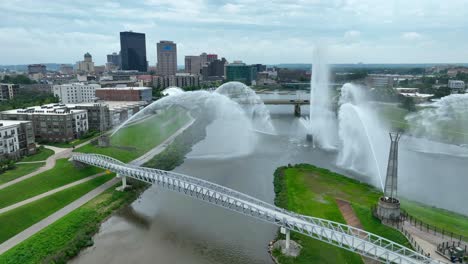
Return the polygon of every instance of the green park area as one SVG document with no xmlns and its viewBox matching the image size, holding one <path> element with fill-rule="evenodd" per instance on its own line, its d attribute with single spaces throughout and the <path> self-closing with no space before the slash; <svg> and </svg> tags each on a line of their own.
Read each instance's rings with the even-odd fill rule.
<svg viewBox="0 0 468 264">
<path fill-rule="evenodd" d="M 17 163 L 13 169 L 7 170 L 0 174 L 0 184 L 3 184 L 28 174 L 36 170 L 45 165 L 45 163 L 44 162 L 40 162 L 38 163 L 34 163 L 18 164 Z"/>
<path fill-rule="evenodd" d="M 0 256 L 0 263 L 5 264 L 21 263 L 25 264 L 42 263 L 64 263 L 71 258 L 79 253 L 82 248 L 93 244 L 92 237 L 98 230 L 101 222 L 109 216 L 115 210 L 132 201 L 137 197 L 142 186 L 135 182 L 131 182 L 134 187 L 133 191 L 125 192 L 116 191 L 114 186 L 79 208 L 70 213 L 10 250 Z M 56 205 L 61 198 L 65 198 L 68 194 L 64 193 L 50 199 L 55 204 L 46 209 Z M 113 174 L 97 178 L 91 181 L 97 181 L 101 178 L 104 183 Z M 79 193 L 80 189 L 85 189 L 85 183 L 75 187 L 79 190 L 73 190 Z M 100 184 L 89 182 L 86 186 L 95 185 L 92 189 Z"/>
<path fill-rule="evenodd" d="M 128 162 L 137 158 L 158 145 L 173 134 L 185 124 L 188 122 L 189 118 L 185 113 L 172 109 L 158 114 L 147 117 L 142 120 L 136 121 L 122 128 L 113 135 L 110 139 L 110 147 L 100 147 L 92 144 L 88 144 L 75 150 L 77 152 L 102 154 L 113 157 L 124 162 Z"/>
<path fill-rule="evenodd" d="M 109 189 L 83 206 L 67 215 L 0 256 L 0 263 L 36 263 L 41 262 L 64 263 L 79 252 L 84 247 L 92 245 L 92 236 L 99 228 L 101 222 L 115 210 L 134 200 L 147 185 L 130 180 L 133 187 L 130 191 L 124 192 L 115 191 L 114 187 Z M 88 144 L 76 150 L 82 152 L 99 153 L 110 156 L 127 162 L 136 158 L 158 145 L 189 121 L 187 114 L 174 111 L 167 111 L 135 122 L 119 130 L 110 140 L 111 147 L 99 147 L 95 145 Z M 115 176 L 112 174 L 99 177 L 69 188 L 14 209 L 0 215 L 0 225 L 11 227 L 0 231 L 0 243 L 4 241 L 67 205 Z M 0 208 L 13 204 L 98 173 L 103 170 L 93 167 L 77 168 L 66 159 L 60 159 L 54 168 L 8 187 L 0 191 Z M 169 154 L 164 151 L 156 160 L 164 164 L 174 163 L 166 161 L 174 154 Z M 179 139 L 176 139 L 177 146 L 186 144 Z"/>
<path fill-rule="evenodd" d="M 58 159 L 54 168 L 41 173 L 33 177 L 29 178 L 0 190 L 0 208 L 2 208 L 35 196 L 70 183 L 101 172 L 103 170 L 93 167 L 87 167 L 79 169 L 75 168 L 67 159 Z"/>
<path fill-rule="evenodd" d="M 2 226 L 7 226 L 9 227 L 0 229 L 0 243 L 2 243 L 8 239 L 58 210 L 64 207 L 70 203 L 114 177 L 116 175 L 104 175 L 91 180 L 66 189 L 38 200 L 4 213 L 0 215 L 0 222 Z"/>
<path fill-rule="evenodd" d="M 27 162 L 44 161 L 48 158 L 54 154 L 54 152 L 53 150 L 42 147 L 40 147 L 37 149 L 37 153 L 36 153 L 32 155 L 26 156 L 19 161 L 21 162 Z"/>
<path fill-rule="evenodd" d="M 371 207 L 377 204 L 378 199 L 383 193 L 371 186 L 330 171 L 310 165 L 301 164 L 291 167 L 281 167 L 276 170 L 274 182 L 276 195 L 275 205 L 302 214 L 326 219 L 342 223 L 346 223 L 337 205 L 336 199 L 348 201 L 351 205 L 355 214 L 365 230 L 381 236 L 408 247 L 412 247 L 404 236 L 398 231 L 382 224 L 372 215 Z M 301 253 L 297 258 L 285 257 L 277 250 L 273 253 L 279 260 L 281 264 L 294 263 L 362 263 L 361 257 L 353 253 L 335 247 L 303 235 L 292 232 L 291 238 L 303 246 Z M 439 227 L 452 227 L 453 232 L 461 233 L 468 232 L 468 218 L 441 210 L 437 210 L 414 202 L 403 200 L 402 206 L 413 216 L 421 220 L 429 222 Z M 454 218 L 445 223 L 450 217 Z"/>
</svg>

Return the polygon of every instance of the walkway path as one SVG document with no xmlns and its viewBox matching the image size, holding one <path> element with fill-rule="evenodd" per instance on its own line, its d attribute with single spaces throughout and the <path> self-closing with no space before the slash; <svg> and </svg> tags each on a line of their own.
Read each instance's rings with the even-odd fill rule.
<svg viewBox="0 0 468 264">
<path fill-rule="evenodd" d="M 346 223 L 351 226 L 364 230 L 364 229 L 359 219 L 356 215 L 350 203 L 347 201 L 336 199 L 337 204 L 340 211 L 344 218 Z M 381 263 L 377 261 L 363 256 L 361 256 L 362 259 L 365 264 L 376 264 Z"/>
<path fill-rule="evenodd" d="M 44 147 L 53 150 L 55 153 L 46 159 L 45 162 L 45 165 L 39 168 L 35 171 L 21 177 L 17 178 L 16 179 L 0 185 L 0 190 L 17 183 L 37 175 L 43 172 L 51 169 L 55 166 L 56 162 L 57 159 L 68 158 L 72 155 L 73 148 L 61 148 L 52 146 L 44 145 Z M 89 143 L 90 143 L 92 139 L 91 139 L 76 146 L 76 148 L 80 147 Z M 24 163 L 38 163 L 36 162 L 21 162 Z M 37 161 L 40 162 L 44 162 L 44 161 Z"/>
<path fill-rule="evenodd" d="M 430 254 L 432 258 L 446 262 L 448 262 L 448 260 L 436 253 L 437 245 L 446 242 L 450 241 L 450 238 L 446 236 L 444 238 L 441 234 L 435 233 L 421 229 L 413 225 L 409 221 L 405 221 L 401 227 L 408 232 L 416 241 L 419 245 L 425 252 Z M 466 243 L 463 243 L 463 248 Z"/>
<path fill-rule="evenodd" d="M 80 207 L 106 190 L 118 182 L 118 178 L 113 178 L 95 189 L 89 192 L 63 208 L 53 214 L 30 227 L 6 241 L 0 245 L 0 254 L 2 254 L 30 237 L 48 226 L 56 221 L 79 207 Z"/>
<path fill-rule="evenodd" d="M 69 213 L 83 205 L 117 183 L 121 179 L 114 176 L 114 178 L 93 190 L 46 218 L 42 220 L 6 241 L 0 245 L 0 255 L 27 239 Z M 191 119 L 186 125 L 178 130 L 171 136 L 154 148 L 135 160 L 130 162 L 135 165 L 140 165 L 146 162 L 156 155 L 162 152 L 177 136 L 194 123 L 194 119 L 189 115 Z M 72 152 L 71 148 L 67 149 L 57 150 L 60 152 L 53 155 L 59 157 L 69 157 Z M 0 211 L 16 205 L 20 206 L 19 204 L 24 202 L 24 204 L 29 203 L 26 201 L 32 202 L 32 199 L 36 200 L 43 197 L 38 197 L 48 193 L 44 193 L 19 203 L 2 209 Z M 72 183 L 65 186 L 49 191 L 49 195 L 61 188 L 65 189 L 79 183 Z M 87 180 L 91 180 L 91 177 L 97 177 L 103 173 L 101 173 L 81 180 L 79 181 Z M 88 141 L 75 147 L 77 148 L 90 142 Z M 13 208 L 7 209 L 12 210 Z"/>
<path fill-rule="evenodd" d="M 30 203 L 36 201 L 40 199 L 56 193 L 66 189 L 77 185 L 91 180 L 96 178 L 105 174 L 104 171 L 103 173 L 99 173 L 82 179 L 63 186 L 38 195 L 22 201 L 6 207 L 0 209 L 0 214 L 4 213 L 19 207 Z"/>
</svg>

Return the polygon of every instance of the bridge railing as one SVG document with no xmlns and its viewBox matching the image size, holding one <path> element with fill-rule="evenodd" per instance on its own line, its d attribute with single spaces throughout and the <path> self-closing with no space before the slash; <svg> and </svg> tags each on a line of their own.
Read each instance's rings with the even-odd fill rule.
<svg viewBox="0 0 468 264">
<path fill-rule="evenodd" d="M 213 199 L 217 202 L 224 203 L 223 207 L 249 215 L 265 221 L 273 223 L 307 235 L 363 255 L 378 259 L 390 259 L 393 255 L 393 261 L 400 263 L 416 263 L 407 260 L 416 260 L 420 263 L 437 263 L 429 258 L 394 242 L 366 231 L 343 224 L 323 219 L 297 214 L 267 203 L 258 199 L 223 186 L 200 179 L 177 173 L 126 164 L 120 161 L 104 155 L 96 154 L 73 154 L 71 159 L 120 173 L 124 175 L 155 184 L 160 184 L 168 188 L 177 189 L 196 193 L 198 199 L 206 200 Z M 201 199 L 198 195 L 202 195 Z"/>
</svg>

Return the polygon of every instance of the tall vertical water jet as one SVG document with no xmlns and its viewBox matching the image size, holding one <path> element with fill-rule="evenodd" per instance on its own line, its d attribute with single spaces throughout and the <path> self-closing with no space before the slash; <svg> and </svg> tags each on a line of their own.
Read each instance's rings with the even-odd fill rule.
<svg viewBox="0 0 468 264">
<path fill-rule="evenodd" d="M 340 145 L 339 153 L 337 159 L 337 165 L 344 168 L 357 172 L 361 174 L 370 176 L 374 185 L 383 188 L 383 173 L 385 166 L 385 152 L 388 147 L 388 143 L 386 139 L 387 131 L 380 122 L 367 102 L 365 93 L 360 87 L 350 84 L 345 84 L 341 90 L 339 113 L 338 122 Z"/>
<path fill-rule="evenodd" d="M 314 51 L 312 70 L 310 98 L 310 111 L 309 122 L 305 122 L 311 135 L 313 136 L 314 144 L 324 149 L 328 149 L 332 150 L 337 148 L 337 129 L 336 116 L 332 109 L 331 97 L 329 83 L 329 70 L 326 58 L 326 53 L 325 49 L 321 47 L 317 47 Z"/>
</svg>

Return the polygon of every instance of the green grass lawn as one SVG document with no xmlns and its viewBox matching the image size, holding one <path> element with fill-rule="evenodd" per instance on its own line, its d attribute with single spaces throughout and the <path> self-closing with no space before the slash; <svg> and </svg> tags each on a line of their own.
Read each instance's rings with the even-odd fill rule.
<svg viewBox="0 0 468 264">
<path fill-rule="evenodd" d="M 376 106 L 379 116 L 383 118 L 383 120 L 393 128 L 398 129 L 406 130 L 409 128 L 409 124 L 405 119 L 406 115 L 410 112 L 408 110 L 398 107 L 398 105 L 381 104 L 377 104 L 374 106 Z"/>
<path fill-rule="evenodd" d="M 182 113 L 175 112 L 173 109 L 164 113 L 152 116 L 145 120 L 121 129 L 113 136 L 111 138 L 111 147 L 100 147 L 89 144 L 81 147 L 75 150 L 76 152 L 91 153 L 97 153 L 113 157 L 124 162 L 128 162 L 140 156 L 153 148 L 162 142 L 174 133 L 188 121 L 188 116 Z"/>
<path fill-rule="evenodd" d="M 405 200 L 402 200 L 402 206 L 409 214 L 426 223 L 435 226 L 439 229 L 444 229 L 447 231 L 462 235 L 468 238 L 468 216 L 466 216 L 449 211 L 428 206 L 418 203 Z"/>
<path fill-rule="evenodd" d="M 310 165 L 298 165 L 292 168 L 287 168 L 278 172 L 283 174 L 284 187 L 280 188 L 285 190 L 283 197 L 276 200 L 280 206 L 302 214 L 323 218 L 337 222 L 346 223 L 336 203 L 336 199 L 342 199 L 350 202 L 357 216 L 366 230 L 394 241 L 403 245 L 410 246 L 405 237 L 399 232 L 382 224 L 372 216 L 370 208 L 377 203 L 378 197 L 382 194 L 378 190 L 371 186 L 317 167 Z M 292 233 L 292 239 L 296 240 L 304 247 L 299 257 L 295 259 L 282 256 L 276 252 L 282 264 L 287 263 L 362 263 L 361 257 L 355 254 L 324 243 L 313 239 L 303 235 Z"/>
<path fill-rule="evenodd" d="M 58 159 L 55 167 L 50 170 L 41 173 L 35 176 L 12 185 L 0 190 L 0 208 L 13 204 L 59 187 L 102 171 L 103 170 L 95 167 L 87 167 L 79 169 L 75 168 L 72 163 L 65 159 Z"/>
<path fill-rule="evenodd" d="M 0 184 L 2 184 L 10 181 L 28 174 L 32 172 L 45 165 L 44 161 L 39 163 L 23 164 L 16 164 L 14 169 L 10 170 L 8 170 L 0 174 Z"/>
<path fill-rule="evenodd" d="M 138 191 L 119 192 L 114 190 L 114 186 L 81 207 L 60 219 L 20 244 L 1 255 L 0 256 L 0 263 L 5 264 L 22 263 L 22 264 L 45 263 L 64 263 L 69 259 L 77 254 L 82 246 L 88 245 L 92 245 L 91 237 L 98 229 L 101 221 L 111 214 L 115 209 L 119 208 L 124 204 L 135 199 L 138 194 Z"/>
<path fill-rule="evenodd" d="M 114 177 L 116 175 L 110 174 L 96 178 L 84 183 L 80 184 L 30 203 L 7 212 L 0 215 L 0 226 L 7 227 L 9 228 L 0 228 L 0 243 L 2 243 L 10 238 L 43 219 L 69 204 L 70 203 Z"/>
<path fill-rule="evenodd" d="M 82 138 L 74 139 L 73 141 L 67 142 L 47 142 L 43 144 L 62 148 L 70 148 L 78 145 L 94 138 L 98 137 L 100 134 L 99 132 L 95 132 L 87 136 Z"/>
<path fill-rule="evenodd" d="M 38 152 L 35 154 L 28 156 L 26 156 L 20 160 L 20 162 L 24 162 L 41 161 L 45 161 L 46 159 L 54 154 L 54 151 L 50 149 L 44 148 L 38 149 Z"/>
</svg>

